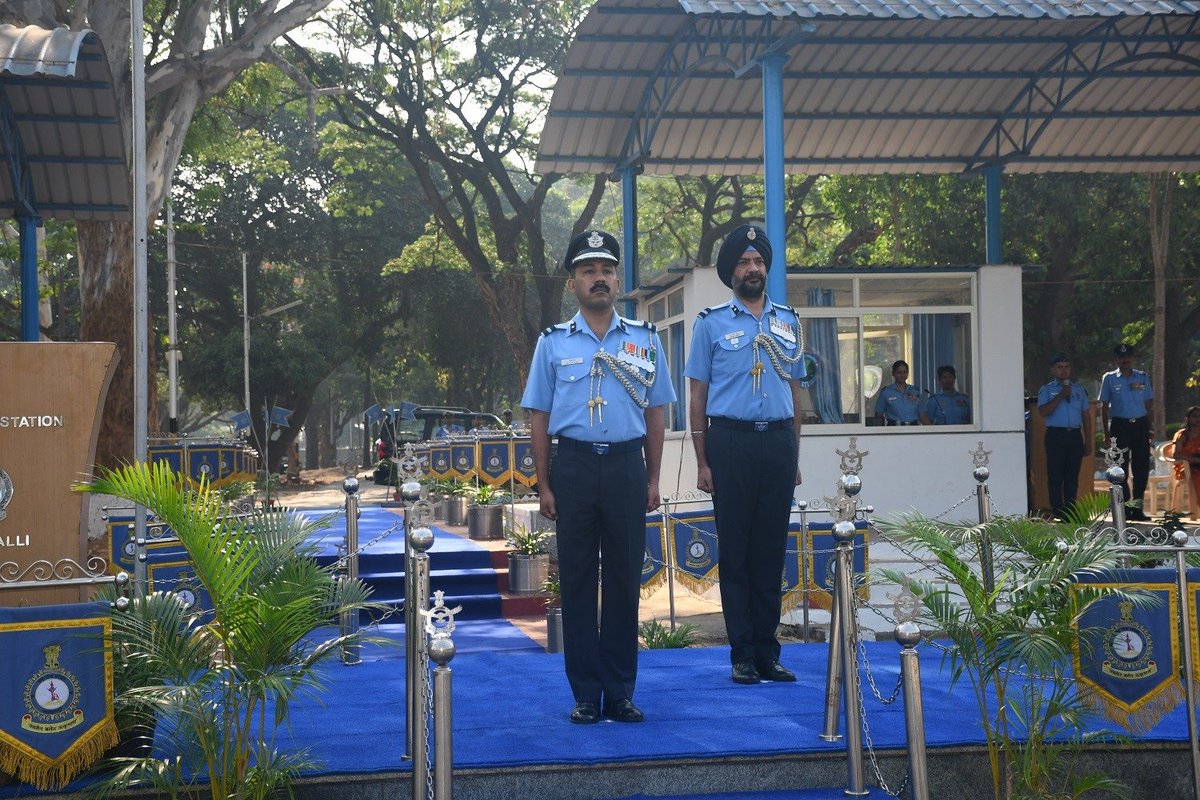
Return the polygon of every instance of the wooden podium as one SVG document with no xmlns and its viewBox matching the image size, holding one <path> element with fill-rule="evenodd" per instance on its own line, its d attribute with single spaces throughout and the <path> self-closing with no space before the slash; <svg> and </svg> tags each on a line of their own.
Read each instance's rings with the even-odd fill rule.
<svg viewBox="0 0 1200 800">
<path fill-rule="evenodd" d="M 86 496 L 71 490 L 74 484 L 91 478 L 101 410 L 118 358 L 114 343 L 30 343 L 0 343 L 0 371 L 5 389 L 0 407 L 0 578 L 7 583 L 57 577 L 79 577 L 78 569 L 70 576 L 52 566 L 65 558 L 87 567 L 87 533 Z M 82 591 L 76 587 L 0 591 L 0 606 L 60 604 L 80 601 Z"/>
</svg>

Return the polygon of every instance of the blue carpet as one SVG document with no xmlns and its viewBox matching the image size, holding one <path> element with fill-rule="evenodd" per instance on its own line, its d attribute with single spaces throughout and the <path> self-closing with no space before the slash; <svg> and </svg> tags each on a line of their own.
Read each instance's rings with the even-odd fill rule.
<svg viewBox="0 0 1200 800">
<path fill-rule="evenodd" d="M 447 606 L 462 606 L 461 620 L 483 620 L 500 617 L 500 597 L 490 551 L 467 539 L 434 527 L 435 541 L 430 551 L 430 589 L 444 591 Z M 372 600 L 390 605 L 400 605 L 404 597 L 404 536 L 402 515 L 388 509 L 376 507 L 362 507 L 358 523 L 358 537 L 362 551 L 359 558 L 359 575 L 374 591 Z M 346 530 L 344 510 L 333 508 L 297 512 L 313 520 L 331 515 L 330 524 L 310 537 L 309 544 L 315 547 L 317 562 L 330 564 L 338 558 L 338 546 L 344 542 Z"/>
<path fill-rule="evenodd" d="M 499 652 L 491 648 L 462 653 L 450 664 L 454 677 L 454 761 L 456 768 L 589 764 L 735 756 L 747 754 L 780 755 L 843 750 L 844 744 L 822 741 L 826 646 L 818 644 L 792 644 L 784 647 L 783 661 L 799 675 L 798 683 L 737 686 L 729 680 L 728 650 L 724 647 L 645 651 L 641 654 L 637 701 L 646 713 L 646 722 L 637 726 L 606 722 L 590 726 L 572 725 L 567 718 L 572 702 L 559 654 Z M 402 651 L 372 649 L 359 667 L 333 669 L 326 677 L 326 703 L 300 702 L 293 706 L 291 719 L 295 746 L 308 746 L 325 765 L 322 774 L 368 773 L 411 769 L 400 757 L 404 733 Z M 929 747 L 982 744 L 982 733 L 974 700 L 965 684 L 949 690 L 939 651 L 926 647 L 920 656 Z M 905 742 L 902 704 L 882 705 L 867 696 L 867 722 L 877 748 L 902 748 Z M 888 692 L 898 676 L 898 647 L 892 643 L 866 644 L 877 684 Z M 1163 720 L 1143 741 L 1186 741 L 1186 715 L 1182 706 Z M 328 737 L 327 731 L 343 726 L 348 718 L 355 721 L 355 737 Z M 377 743 L 365 750 L 362 741 Z"/>
</svg>

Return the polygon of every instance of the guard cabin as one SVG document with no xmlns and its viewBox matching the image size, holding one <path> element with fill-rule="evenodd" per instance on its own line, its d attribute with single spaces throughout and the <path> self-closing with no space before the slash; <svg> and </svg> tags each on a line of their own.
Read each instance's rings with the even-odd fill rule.
<svg viewBox="0 0 1200 800">
<path fill-rule="evenodd" d="M 915 512 L 936 517 L 975 493 L 973 452 L 983 445 L 990 474 L 988 484 L 995 514 L 1024 514 L 1027 508 L 1027 474 L 1021 310 L 1021 269 L 1014 265 L 944 268 L 792 268 L 787 273 L 787 298 L 771 298 L 794 307 L 802 320 L 810 371 L 802 396 L 803 432 L 799 448 L 804 484 L 795 491 L 797 501 L 833 497 L 840 472 L 838 450 L 846 450 L 851 436 L 863 452 L 861 504 L 873 505 L 877 513 L 890 516 Z M 665 271 L 626 296 L 636 303 L 636 316 L 657 325 L 679 400 L 667 409 L 661 488 L 664 495 L 678 496 L 695 491 L 696 468 L 692 440 L 687 434 L 688 392 L 683 372 L 691 342 L 693 322 L 701 309 L 726 302 L 732 295 L 712 267 Z M 923 404 L 938 391 L 937 366 L 951 364 L 957 372 L 956 388 L 970 397 L 971 424 L 886 427 L 875 414 L 875 401 L 882 387 L 892 382 L 891 364 L 901 358 L 911 365 L 909 383 L 920 391 Z M 951 520 L 975 518 L 973 503 L 945 516 Z"/>
</svg>

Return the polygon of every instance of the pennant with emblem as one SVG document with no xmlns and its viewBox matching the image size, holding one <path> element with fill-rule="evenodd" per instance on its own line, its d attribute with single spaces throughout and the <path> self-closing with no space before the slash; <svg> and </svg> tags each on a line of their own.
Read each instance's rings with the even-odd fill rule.
<svg viewBox="0 0 1200 800">
<path fill-rule="evenodd" d="M 531 439 L 527 437 L 523 438 L 518 437 L 513 442 L 513 470 L 515 479 L 526 486 L 531 487 L 537 482 L 536 469 Z"/>
<path fill-rule="evenodd" d="M 133 572 L 136 562 L 136 548 L 132 535 L 135 523 L 132 515 L 110 515 L 106 528 L 106 534 L 109 538 L 111 555 L 109 569 L 110 575 L 121 571 Z M 174 534 L 163 522 L 148 522 L 145 549 L 148 554 L 165 554 L 159 560 L 168 556 L 176 558 L 187 552 Z"/>
<path fill-rule="evenodd" d="M 147 564 L 148 587 L 151 592 L 172 593 L 176 595 L 187 613 L 193 613 L 213 610 L 213 604 L 206 590 L 195 574 L 188 557 L 179 558 L 176 554 L 164 553 L 158 558 L 149 558 Z"/>
<path fill-rule="evenodd" d="M 781 579 L 781 611 L 785 614 L 801 606 L 804 601 L 804 584 L 801 579 L 801 531 L 798 523 L 789 526 L 784 561 L 784 566 Z"/>
<path fill-rule="evenodd" d="M 422 474 L 428 475 L 432 475 L 431 464 L 431 446 L 427 443 L 422 443 L 414 445 L 414 454 L 417 459 L 419 468 Z"/>
<path fill-rule="evenodd" d="M 718 546 L 715 519 L 711 510 L 675 513 L 670 517 L 669 536 L 669 545 L 674 558 L 677 581 L 694 594 L 703 594 L 714 586 L 718 579 Z"/>
<path fill-rule="evenodd" d="M 1081 587 L 1137 591 L 1156 597 L 1157 603 L 1137 603 L 1118 595 L 1103 597 L 1089 605 L 1076 622 L 1077 635 L 1074 647 L 1074 667 L 1081 696 L 1114 722 L 1134 733 L 1146 733 L 1184 700 L 1184 690 L 1179 678 L 1181 654 L 1177 622 L 1177 588 L 1174 569 L 1119 570 L 1098 575 L 1080 576 L 1072 591 L 1079 592 Z"/>
<path fill-rule="evenodd" d="M 445 444 L 432 444 L 429 449 L 430 455 L 430 461 L 429 474 L 436 479 L 445 479 L 453 476 L 451 454 L 451 448 L 448 442 Z"/>
<path fill-rule="evenodd" d="M 666 527 L 662 514 L 647 515 L 644 557 L 641 575 L 641 597 L 646 598 L 652 595 L 667 582 L 669 576 L 665 559 L 666 549 Z"/>
<path fill-rule="evenodd" d="M 476 441 L 451 443 L 450 448 L 450 476 L 464 480 L 470 479 L 476 472 Z"/>
<path fill-rule="evenodd" d="M 504 439 L 480 439 L 477 445 L 476 473 L 482 481 L 494 486 L 502 486 L 508 482 L 511 473 L 512 455 L 512 443 L 505 437 Z"/>
<path fill-rule="evenodd" d="M 148 458 L 153 465 L 164 461 L 171 471 L 177 473 L 183 472 L 183 451 L 181 446 L 177 445 L 156 444 L 148 446 Z"/>
<path fill-rule="evenodd" d="M 832 533 L 833 522 L 809 523 L 808 530 L 809 572 L 808 583 L 810 608 L 832 609 L 832 593 L 836 575 L 836 542 Z M 864 601 L 869 599 L 869 587 L 866 579 L 868 563 L 867 535 L 867 523 L 859 519 L 855 524 L 852 558 L 854 581 L 858 596 Z"/>
<path fill-rule="evenodd" d="M 0 715 L 0 770 L 44 791 L 61 788 L 101 758 L 106 751 L 117 743 L 118 736 L 113 711 L 113 684 L 109 608 L 107 603 L 80 604 L 0 609 L 0 679 L 4 713 Z"/>
</svg>

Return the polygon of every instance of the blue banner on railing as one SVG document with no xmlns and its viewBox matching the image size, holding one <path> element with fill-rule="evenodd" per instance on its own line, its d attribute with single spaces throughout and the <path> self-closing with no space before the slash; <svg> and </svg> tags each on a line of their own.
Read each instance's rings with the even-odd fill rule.
<svg viewBox="0 0 1200 800">
<path fill-rule="evenodd" d="M 511 441 L 507 439 L 481 439 L 478 443 L 477 472 L 482 482 L 495 486 L 507 483 L 510 477 L 512 460 Z"/>
<path fill-rule="evenodd" d="M 81 604 L 0 609 L 0 704 L 0 770 L 42 790 L 59 789 L 102 757 L 118 741 L 113 712 L 112 664 L 110 640 L 111 624 L 106 603 Z"/>
<path fill-rule="evenodd" d="M 832 533 L 833 524 L 829 522 L 818 522 L 809 524 L 808 539 L 808 550 L 810 554 L 808 579 L 811 607 L 829 609 L 832 605 L 832 592 L 836 570 L 836 541 Z M 855 524 L 852 559 L 854 583 L 861 598 L 868 599 L 869 593 L 866 577 L 868 565 L 867 522 L 859 519 Z M 793 523 L 792 527 L 797 528 L 799 523 Z"/>
<path fill-rule="evenodd" d="M 693 512 L 676 513 L 671 516 L 669 531 L 669 546 L 673 554 L 677 580 L 692 592 L 702 594 L 716 585 L 719 553 L 714 513 L 710 509 Z"/>
<path fill-rule="evenodd" d="M 641 591 L 643 597 L 648 597 L 668 580 L 665 557 L 667 534 L 662 514 L 651 514 L 646 517 L 645 551 L 641 576 Z"/>
<path fill-rule="evenodd" d="M 1103 597 L 1090 605 L 1078 618 L 1074 660 L 1074 668 L 1082 694 L 1113 721 L 1133 732 L 1141 733 L 1150 729 L 1182 701 L 1184 694 L 1179 677 L 1181 654 L 1178 626 L 1176 572 L 1172 569 L 1132 569 L 1079 577 L 1075 592 L 1085 588 L 1134 590 L 1154 598 L 1156 602 L 1137 602 L 1118 596 Z"/>
</svg>

